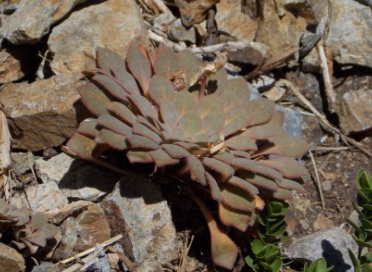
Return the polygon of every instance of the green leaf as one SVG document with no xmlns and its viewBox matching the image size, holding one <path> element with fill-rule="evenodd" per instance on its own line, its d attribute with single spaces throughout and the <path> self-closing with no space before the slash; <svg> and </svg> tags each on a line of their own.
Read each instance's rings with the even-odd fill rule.
<svg viewBox="0 0 372 272">
<path fill-rule="evenodd" d="M 92 138 L 93 138 L 98 135 L 99 130 L 97 127 L 97 120 L 93 118 L 87 118 L 81 122 L 77 130 L 80 134 L 87 136 L 89 136 Z"/>
<path fill-rule="evenodd" d="M 245 132 L 242 133 L 236 136 L 231 137 L 225 141 L 225 146 L 229 147 L 231 149 L 245 151 L 252 150 L 257 151 L 257 146 L 255 141 L 248 137 L 247 137 Z"/>
<path fill-rule="evenodd" d="M 164 166 L 177 164 L 179 161 L 179 160 L 171 158 L 166 152 L 161 149 L 157 149 L 159 150 L 150 151 L 149 153 L 155 163 L 155 165 L 159 168 Z"/>
<path fill-rule="evenodd" d="M 151 70 L 151 66 L 150 62 L 148 58 L 148 53 L 145 47 L 134 42 L 130 42 L 127 55 L 127 64 L 129 69 L 131 73 L 136 79 L 141 87 L 144 95 L 146 95 L 151 77 L 152 72 Z"/>
<path fill-rule="evenodd" d="M 251 248 L 253 253 L 256 255 L 260 254 L 261 252 L 265 250 L 265 245 L 262 241 L 255 239 L 257 240 L 254 240 L 251 244 Z"/>
<path fill-rule="evenodd" d="M 104 75 L 99 74 L 95 76 L 90 80 L 101 86 L 108 92 L 113 96 L 125 102 L 129 102 L 127 98 L 128 94 L 114 79 Z"/>
<path fill-rule="evenodd" d="M 233 185 L 225 183 L 221 185 L 222 201 L 225 205 L 233 209 L 235 209 L 244 212 L 253 212 L 255 208 L 255 198 L 250 195 L 249 193 Z"/>
<path fill-rule="evenodd" d="M 159 105 L 161 100 L 165 100 L 171 103 L 173 101 L 174 97 L 174 93 L 175 91 L 172 85 L 167 79 L 162 76 L 158 75 L 154 75 L 151 80 L 150 82 L 149 89 L 149 96 Z"/>
<path fill-rule="evenodd" d="M 196 134 L 201 130 L 202 126 L 202 122 L 199 114 L 196 110 L 192 110 L 181 117 L 178 123 L 178 127 L 183 131 L 186 137 L 191 137 Z"/>
<path fill-rule="evenodd" d="M 95 141 L 99 144 L 106 144 L 115 149 L 119 150 L 123 150 L 127 149 L 126 141 L 126 137 L 107 129 L 101 129 L 99 133 L 95 138 Z"/>
<path fill-rule="evenodd" d="M 243 232 L 245 232 L 250 222 L 250 213 L 245 212 L 241 212 L 230 208 L 222 203 L 219 203 L 219 217 L 223 224 L 227 226 L 232 226 Z"/>
<path fill-rule="evenodd" d="M 180 61 L 178 56 L 173 50 L 168 47 L 163 46 L 158 48 L 157 56 L 154 67 L 155 74 L 162 76 L 168 80 L 170 80 L 174 77 L 176 72 L 178 72 L 183 71 L 181 62 Z"/>
<path fill-rule="evenodd" d="M 309 147 L 307 143 L 302 139 L 294 138 L 290 137 L 276 136 L 277 137 L 270 138 L 270 145 L 265 148 L 264 146 L 261 151 L 255 153 L 255 156 L 259 156 L 271 154 L 275 154 L 284 156 L 293 157 L 299 157 L 306 153 L 309 149 Z"/>
<path fill-rule="evenodd" d="M 160 100 L 159 106 L 160 108 L 160 114 L 163 122 L 170 126 L 170 127 L 174 128 L 176 127 L 178 123 L 179 117 L 178 111 L 175 105 L 171 101 L 165 100 Z"/>
<path fill-rule="evenodd" d="M 219 173 L 220 173 L 224 180 L 226 180 L 230 178 L 234 173 L 234 169 L 229 165 L 223 162 L 213 158 L 209 158 L 207 157 L 202 160 L 202 161 L 204 165 L 205 166 Z"/>
<path fill-rule="evenodd" d="M 119 102 L 113 102 L 109 104 L 108 109 L 109 112 L 114 114 L 121 120 L 131 125 L 135 122 L 136 118 L 136 117 L 126 106 Z"/>
<path fill-rule="evenodd" d="M 152 150 L 156 150 L 160 148 L 160 146 L 155 142 L 145 137 L 137 135 L 133 135 L 132 133 L 127 139 L 132 148 L 136 148 Z"/>
<path fill-rule="evenodd" d="M 206 185 L 206 181 L 204 173 L 205 173 L 205 170 L 202 163 L 199 159 L 192 155 L 191 155 L 187 157 L 187 161 L 188 167 L 189 165 L 191 179 L 205 186 Z"/>
<path fill-rule="evenodd" d="M 108 114 L 103 114 L 97 119 L 97 123 L 102 126 L 124 136 L 130 136 L 132 132 L 132 129 L 124 123 L 118 119 Z"/>
<path fill-rule="evenodd" d="M 285 177 L 289 178 L 304 177 L 309 176 L 309 174 L 305 166 L 301 163 L 293 158 L 280 157 L 278 158 L 274 158 L 267 160 L 260 161 L 258 162 L 259 164 L 268 166 L 280 172 L 284 178 Z"/>
<path fill-rule="evenodd" d="M 107 109 L 113 99 L 110 95 L 94 84 L 92 83 L 87 83 L 78 88 L 78 91 L 84 104 L 91 112 L 97 116 L 108 113 Z"/>
<path fill-rule="evenodd" d="M 127 157 L 128 159 L 132 164 L 137 163 L 152 163 L 153 161 L 153 160 L 148 151 L 141 151 L 133 150 L 129 150 L 127 153 Z"/>
<path fill-rule="evenodd" d="M 228 183 L 240 188 L 245 191 L 249 193 L 252 196 L 258 195 L 259 191 L 257 188 L 247 181 L 236 176 L 232 176 L 228 181 Z"/>
<path fill-rule="evenodd" d="M 205 176 L 207 181 L 209 185 L 211 197 L 218 202 L 221 202 L 222 198 L 221 193 L 221 191 L 218 185 L 218 184 L 212 175 L 207 172 L 205 172 Z"/>
<path fill-rule="evenodd" d="M 251 121 L 249 125 L 250 126 L 252 126 L 264 123 L 271 119 L 274 113 L 275 107 L 275 106 L 274 102 L 268 99 L 262 98 L 257 98 L 259 99 L 255 99 L 251 100 L 249 110 L 249 114 L 251 117 Z"/>
<path fill-rule="evenodd" d="M 92 159 L 92 158 L 97 156 L 103 152 L 108 147 L 101 145 L 97 144 L 94 140 L 89 137 L 82 135 L 78 133 L 75 133 L 69 140 L 67 144 L 68 149 L 72 150 L 75 153 L 80 157 L 84 159 Z"/>
<path fill-rule="evenodd" d="M 237 158 L 233 161 L 232 166 L 250 171 L 254 173 L 260 174 L 273 179 L 277 181 L 278 182 L 282 182 L 283 178 L 280 173 L 273 169 L 266 166 L 261 165 L 256 162 L 252 160 L 241 158 Z"/>
</svg>

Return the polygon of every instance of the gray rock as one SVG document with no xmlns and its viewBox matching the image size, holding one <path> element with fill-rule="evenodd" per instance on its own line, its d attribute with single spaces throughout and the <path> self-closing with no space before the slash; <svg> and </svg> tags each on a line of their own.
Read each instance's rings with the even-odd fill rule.
<svg viewBox="0 0 372 272">
<path fill-rule="evenodd" d="M 272 88 L 275 84 L 276 81 L 272 74 L 270 75 L 263 75 L 259 76 L 252 80 L 251 84 L 257 89 L 261 92 L 265 91 Z"/>
<path fill-rule="evenodd" d="M 1 76 L 0 79 L 0 83 L 7 83 L 18 80 L 25 76 L 26 74 L 30 72 L 30 64 L 31 62 L 29 48 L 25 46 L 16 47 L 4 49 L 0 49 L 0 72 Z"/>
<path fill-rule="evenodd" d="M 33 165 L 34 161 L 33 154 L 31 153 L 26 153 L 16 152 L 18 153 L 13 152 L 11 153 L 12 167 L 17 176 L 19 176 L 27 172 Z M 29 158 L 30 156 L 30 160 L 29 162 Z"/>
<path fill-rule="evenodd" d="M 56 183 L 44 183 L 46 184 L 41 184 L 34 186 L 30 186 L 25 188 L 25 192 L 31 209 L 35 212 L 43 212 L 47 210 L 51 210 L 56 208 L 60 208 L 68 204 L 67 198 L 59 189 Z"/>
<path fill-rule="evenodd" d="M 87 0 L 64 0 L 50 1 L 30 0 L 22 0 L 18 5 L 17 10 L 9 17 L 7 19 L 0 31 L 0 35 L 9 41 L 14 44 L 22 44 L 26 43 L 31 44 L 38 42 L 40 38 L 49 33 L 51 26 L 66 16 L 69 11 L 77 5 L 86 1 Z"/>
<path fill-rule="evenodd" d="M 174 15 L 172 13 L 168 12 L 167 13 L 163 13 L 155 17 L 154 20 L 153 24 L 154 28 L 166 33 L 168 31 L 169 27 L 169 26 L 175 19 Z"/>
<path fill-rule="evenodd" d="M 125 255 L 127 256 L 138 265 L 142 264 L 146 259 L 155 260 L 162 264 L 177 258 L 177 252 L 178 244 L 176 238 L 176 231 L 172 221 L 170 210 L 157 185 L 149 180 L 141 177 L 133 176 L 124 176 L 116 186 L 113 192 L 104 198 L 101 204 L 104 209 L 111 228 L 124 235 L 120 242 L 125 250 Z"/>
<path fill-rule="evenodd" d="M 191 43 L 196 43 L 196 32 L 194 27 L 188 28 L 185 27 L 182 23 L 181 19 L 179 18 L 170 24 L 168 31 L 168 35 L 171 40 L 179 42 L 180 41 L 187 41 Z"/>
<path fill-rule="evenodd" d="M 124 57 L 126 54 L 129 42 L 135 39 L 147 45 L 147 32 L 142 17 L 139 12 L 138 6 L 135 0 L 111 0 L 109 1 L 95 1 L 95 5 L 88 6 L 72 13 L 69 18 L 53 28 L 48 40 L 48 44 L 50 51 L 54 56 L 50 64 L 52 69 L 55 74 L 67 73 L 81 77 L 81 71 L 95 68 L 96 47 L 104 47 L 112 50 Z"/>
<path fill-rule="evenodd" d="M 348 254 L 348 249 L 352 250 L 357 255 L 358 246 L 350 234 L 346 233 L 343 229 L 337 227 L 302 237 L 294 241 L 289 247 L 283 248 L 284 254 L 288 255 L 292 258 L 306 259 L 312 261 L 322 257 L 326 259 L 328 266 L 334 265 L 334 271 L 353 271 L 353 266 Z"/>
<path fill-rule="evenodd" d="M 31 272 L 52 272 L 56 271 L 57 268 L 53 263 L 49 262 L 43 262 L 39 265 L 36 265 L 32 270 Z"/>
<path fill-rule="evenodd" d="M 372 12 L 371 8 L 352 0 L 331 0 L 331 19 L 328 34 L 326 41 L 326 46 L 333 49 L 333 57 L 338 63 L 345 64 L 353 64 L 367 66 L 372 68 Z"/>
<path fill-rule="evenodd" d="M 45 183 L 50 182 L 57 183 L 62 192 L 68 197 L 78 199 L 94 201 L 98 200 L 103 196 L 112 191 L 120 176 L 118 174 L 108 171 L 86 161 L 80 160 L 75 160 L 63 153 L 62 153 L 47 160 L 39 159 L 35 161 L 35 167 L 37 174 Z"/>
<path fill-rule="evenodd" d="M 284 119 L 283 128 L 288 132 L 290 136 L 297 138 L 301 138 L 302 136 L 302 117 L 300 113 L 298 111 L 286 108 L 276 104 L 275 106 L 276 110 L 284 112 Z"/>
<path fill-rule="evenodd" d="M 2 243 L 0 243 L 0 266 L 2 271 L 9 271 L 7 272 L 16 271 L 25 271 L 25 263 L 24 259 L 20 253 L 19 253 L 14 249 Z"/>
</svg>

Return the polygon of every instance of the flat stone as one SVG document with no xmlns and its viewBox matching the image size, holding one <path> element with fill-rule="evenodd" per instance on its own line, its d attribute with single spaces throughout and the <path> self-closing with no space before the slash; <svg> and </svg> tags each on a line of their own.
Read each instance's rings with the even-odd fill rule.
<svg viewBox="0 0 372 272">
<path fill-rule="evenodd" d="M 125 58 L 129 42 L 135 39 L 147 45 L 147 32 L 142 17 L 139 12 L 138 6 L 135 0 L 128 0 L 124 1 L 118 0 L 111 0 L 109 1 L 94 1 L 95 5 L 88 6 L 73 12 L 68 19 L 53 28 L 48 40 L 48 44 L 50 51 L 54 56 L 50 64 L 52 69 L 55 74 L 59 74 L 64 73 L 81 76 L 81 71 L 95 68 L 96 48 L 101 47 L 109 48 Z"/>
<path fill-rule="evenodd" d="M 39 184 L 35 186 L 29 186 L 25 188 L 25 192 L 31 209 L 35 212 L 43 212 L 49 210 L 55 209 L 56 208 L 60 208 L 68 204 L 67 197 L 59 189 L 56 183 L 45 183 L 43 184 Z"/>
<path fill-rule="evenodd" d="M 331 0 L 331 18 L 328 34 L 325 45 L 333 50 L 333 57 L 336 62 L 343 64 L 353 64 L 367 66 L 372 68 L 372 12 L 371 8 L 353 0 Z"/>
<path fill-rule="evenodd" d="M 30 84 L 20 83 L 16 83 L 6 84 L 0 94 L 0 100 L 4 107 L 9 117 L 13 120 L 14 124 L 18 131 L 11 131 L 13 138 L 12 147 L 32 151 L 39 151 L 47 147 L 57 146 L 61 144 L 72 135 L 77 128 L 79 123 L 87 116 L 86 110 L 77 102 L 80 98 L 76 88 L 82 84 L 69 76 L 65 75 L 58 75 L 45 80 L 36 81 Z"/>
<path fill-rule="evenodd" d="M 116 186 L 113 192 L 103 199 L 101 204 L 105 211 L 106 216 L 112 229 L 119 233 L 123 234 L 124 238 L 120 240 L 127 256 L 138 265 L 142 264 L 146 259 L 155 260 L 162 264 L 166 263 L 176 258 L 178 245 L 176 238 L 176 231 L 172 221 L 171 213 L 167 203 L 163 197 L 158 186 L 149 180 L 141 177 L 131 176 L 125 176 Z"/>
<path fill-rule="evenodd" d="M 0 243 L 0 266 L 2 271 L 9 271 L 7 272 L 16 271 L 25 271 L 26 267 L 25 266 L 25 262 L 23 256 L 14 249 L 2 243 Z"/>
<path fill-rule="evenodd" d="M 371 120 L 372 112 L 371 104 L 372 98 L 372 89 L 366 90 L 362 89 L 355 91 L 350 91 L 346 93 L 342 96 L 340 109 L 339 111 L 340 125 L 343 131 L 347 133 L 354 132 L 361 132 L 372 128 L 372 118 Z"/>
<path fill-rule="evenodd" d="M 121 176 L 116 173 L 103 169 L 96 165 L 86 161 L 80 160 L 76 160 L 63 153 L 62 153 L 49 159 L 39 159 L 35 161 L 35 167 L 37 175 L 46 183 L 50 182 L 58 184 L 59 188 L 67 197 L 84 200 L 97 201 L 103 196 L 110 193 Z"/>
<path fill-rule="evenodd" d="M 89 206 L 75 217 L 71 216 L 64 221 L 61 226 L 62 234 L 62 239 L 55 252 L 55 258 L 59 260 L 68 257 L 92 247 L 94 247 L 97 243 L 101 243 L 109 239 L 111 234 L 110 228 L 106 219 L 103 211 L 99 204 L 94 204 Z"/>
<path fill-rule="evenodd" d="M 257 24 L 255 20 L 246 15 L 241 12 L 241 7 L 240 0 L 222 0 L 216 4 L 217 8 L 216 19 L 219 31 L 225 32 L 236 38 L 241 39 L 252 41 L 255 39 L 257 28 Z"/>
<path fill-rule="evenodd" d="M 357 255 L 358 247 L 350 234 L 346 233 L 343 229 L 336 227 L 325 231 L 317 232 L 313 234 L 301 237 L 293 242 L 289 247 L 283 248 L 284 253 L 295 259 L 299 258 L 311 261 L 324 257 L 326 260 L 328 266 L 334 265 L 334 271 L 353 271 L 353 266 L 350 258 L 348 254 L 348 249 L 352 250 L 356 256 Z"/>
<path fill-rule="evenodd" d="M 0 49 L 0 83 L 7 83 L 18 80 L 25 76 L 30 71 L 30 67 L 29 48 L 25 46 L 20 46 L 18 47 L 14 47 L 6 49 Z"/>
<path fill-rule="evenodd" d="M 87 0 L 56 0 L 52 1 L 42 0 L 22 0 L 18 5 L 16 11 L 10 16 L 7 19 L 0 31 L 0 35 L 9 41 L 14 44 L 33 44 L 37 42 L 45 35 L 49 33 L 51 26 L 66 16 L 69 11 L 77 5 L 86 1 Z"/>
<path fill-rule="evenodd" d="M 168 31 L 168 35 L 170 39 L 178 42 L 181 41 L 187 41 L 191 43 L 196 43 L 196 32 L 194 27 L 188 28 L 185 27 L 182 23 L 181 19 L 176 20 L 170 24 Z"/>
</svg>

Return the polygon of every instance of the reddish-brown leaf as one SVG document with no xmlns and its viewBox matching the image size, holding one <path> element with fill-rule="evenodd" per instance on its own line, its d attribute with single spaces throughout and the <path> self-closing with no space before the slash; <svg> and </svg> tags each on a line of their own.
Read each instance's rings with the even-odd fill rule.
<svg viewBox="0 0 372 272">
<path fill-rule="evenodd" d="M 306 153 L 309 149 L 309 145 L 302 139 L 295 138 L 282 136 L 275 136 L 277 137 L 270 138 L 270 144 L 267 148 L 263 147 L 262 150 L 253 155 L 258 156 L 271 154 L 275 154 L 290 157 L 299 157 Z"/>
<path fill-rule="evenodd" d="M 205 186 L 206 184 L 205 174 L 205 170 L 202 163 L 199 159 L 192 155 L 191 155 L 187 157 L 187 163 L 189 167 L 191 179 Z"/>
<path fill-rule="evenodd" d="M 89 136 L 92 138 L 93 138 L 98 135 L 99 130 L 97 127 L 97 120 L 93 118 L 87 118 L 81 122 L 77 130 L 80 134 L 87 136 Z"/>
<path fill-rule="evenodd" d="M 257 188 L 247 181 L 243 179 L 236 176 L 232 176 L 228 181 L 228 183 L 240 188 L 245 191 L 247 192 L 253 197 L 259 193 L 259 191 Z"/>
<path fill-rule="evenodd" d="M 179 160 L 171 158 L 166 152 L 161 149 L 157 149 L 159 150 L 150 151 L 149 153 L 155 163 L 155 165 L 159 168 L 164 166 L 177 164 L 179 161 Z"/>
<path fill-rule="evenodd" d="M 113 99 L 111 96 L 96 85 L 92 83 L 88 83 L 78 88 L 78 91 L 84 104 L 91 112 L 97 116 L 108 113 L 107 109 Z"/>
<path fill-rule="evenodd" d="M 274 114 L 275 106 L 274 102 L 268 99 L 264 98 L 260 98 L 256 99 L 253 99 L 250 104 L 249 113 L 251 117 L 251 121 L 249 125 L 250 126 L 261 124 L 266 122 L 270 120 Z"/>
<path fill-rule="evenodd" d="M 148 151 L 141 151 L 133 150 L 129 150 L 127 153 L 127 157 L 130 162 L 134 164 L 135 163 L 152 163 L 153 161 L 153 160 Z"/>
<path fill-rule="evenodd" d="M 278 171 L 282 174 L 283 177 L 289 178 L 304 177 L 309 175 L 309 173 L 304 165 L 298 161 L 292 158 L 282 157 L 278 157 L 280 158 L 274 158 L 267 160 L 257 162 L 259 163 L 259 164 L 268 166 Z"/>
<path fill-rule="evenodd" d="M 135 122 L 136 118 L 136 117 L 126 106 L 119 102 L 113 102 L 109 105 L 108 110 L 109 112 L 113 113 L 121 120 L 131 125 Z"/>
<path fill-rule="evenodd" d="M 132 148 L 146 149 L 151 150 L 156 150 L 160 148 L 160 146 L 155 142 L 145 137 L 137 135 L 131 134 L 127 139 Z"/>
<path fill-rule="evenodd" d="M 135 134 L 146 137 L 147 138 L 159 144 L 163 141 L 162 140 L 161 137 L 146 126 L 138 122 L 136 122 L 133 126 L 132 132 Z"/>
<path fill-rule="evenodd" d="M 225 146 L 229 147 L 231 149 L 245 151 L 253 150 L 256 151 L 257 149 L 256 142 L 246 135 L 245 130 L 244 132 L 236 136 L 234 136 L 226 140 L 225 141 Z"/>
<path fill-rule="evenodd" d="M 161 100 L 165 100 L 171 102 L 173 101 L 174 97 L 174 91 L 175 91 L 172 85 L 167 79 L 162 76 L 158 75 L 154 75 L 151 80 L 150 82 L 149 89 L 149 95 L 159 106 L 159 104 Z"/>
<path fill-rule="evenodd" d="M 170 127 L 174 128 L 176 127 L 178 123 L 179 117 L 178 111 L 175 105 L 170 101 L 166 100 L 162 99 L 164 100 L 160 100 L 159 106 L 160 110 L 160 114 L 163 122 L 170 126 Z"/>
<path fill-rule="evenodd" d="M 232 226 L 243 232 L 245 232 L 249 225 L 251 212 L 243 212 L 236 210 L 233 209 L 227 206 L 222 203 L 219 203 L 219 215 L 220 219 L 224 225 L 228 226 Z"/>
<path fill-rule="evenodd" d="M 280 173 L 273 169 L 269 167 L 261 165 L 256 162 L 252 160 L 241 158 L 237 158 L 233 161 L 232 166 L 242 169 L 247 170 L 251 172 L 260 174 L 266 176 L 275 180 L 279 182 L 281 182 L 283 178 Z"/>
<path fill-rule="evenodd" d="M 223 183 L 220 188 L 221 188 L 222 198 L 222 202 L 229 207 L 240 211 L 246 212 L 250 212 L 254 211 L 255 207 L 255 198 L 251 196 L 248 192 L 228 183 Z"/>
<path fill-rule="evenodd" d="M 241 175 L 241 177 L 245 179 L 249 182 L 259 187 L 267 189 L 271 191 L 276 191 L 278 187 L 278 185 L 273 179 L 266 177 L 262 175 L 256 174 L 250 172 L 244 171 Z"/>
<path fill-rule="evenodd" d="M 91 159 L 97 156 L 107 149 L 107 146 L 98 144 L 91 138 L 80 134 L 76 132 L 69 140 L 67 144 L 67 147 L 78 156 L 84 159 Z"/>
<path fill-rule="evenodd" d="M 115 149 L 119 150 L 123 150 L 127 149 L 126 141 L 126 137 L 122 135 L 116 133 L 110 130 L 106 129 L 101 129 L 99 133 L 95 138 L 95 141 L 100 144 L 106 144 Z"/>
<path fill-rule="evenodd" d="M 170 144 L 163 144 L 162 147 L 172 158 L 177 159 L 184 158 L 190 155 L 190 154 L 188 151 L 181 147 L 176 145 Z"/>
<path fill-rule="evenodd" d="M 219 187 L 217 182 L 212 175 L 207 172 L 205 172 L 205 176 L 207 181 L 209 185 L 211 196 L 215 201 L 220 202 L 222 199 L 221 191 Z"/>
<path fill-rule="evenodd" d="M 127 125 L 118 119 L 108 114 L 103 114 L 97 119 L 97 123 L 101 126 L 104 127 L 124 136 L 128 136 L 131 135 L 132 131 L 132 129 Z"/>
<path fill-rule="evenodd" d="M 127 98 L 128 94 L 114 79 L 104 75 L 99 74 L 94 76 L 91 80 L 92 81 L 101 86 L 108 92 L 113 96 L 127 103 L 128 103 L 128 99 Z"/>
<path fill-rule="evenodd" d="M 133 95 L 127 98 L 131 99 L 130 100 L 136 107 L 139 111 L 142 116 L 145 117 L 149 117 L 153 119 L 158 119 L 157 113 L 156 112 L 153 106 L 144 96 L 138 95 Z"/>
<path fill-rule="evenodd" d="M 230 165 L 223 162 L 214 158 L 209 158 L 207 157 L 202 160 L 202 161 L 205 166 L 217 172 L 218 173 L 220 173 L 224 180 L 226 180 L 230 178 L 234 174 L 234 170 Z"/>
<path fill-rule="evenodd" d="M 182 65 L 177 54 L 171 49 L 168 47 L 162 46 L 164 47 L 160 47 L 157 53 L 157 58 L 155 62 L 154 68 L 155 74 L 165 77 L 168 81 L 174 78 L 176 74 L 183 70 Z"/>
<path fill-rule="evenodd" d="M 283 181 L 277 185 L 281 188 L 291 190 L 295 190 L 304 193 L 306 192 L 305 188 L 299 183 L 295 181 L 287 179 L 283 179 Z"/>
</svg>

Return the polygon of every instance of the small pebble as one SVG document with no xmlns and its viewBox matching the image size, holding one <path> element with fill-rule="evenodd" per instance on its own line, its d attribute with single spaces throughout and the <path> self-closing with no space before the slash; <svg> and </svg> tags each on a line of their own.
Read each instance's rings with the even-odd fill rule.
<svg viewBox="0 0 372 272">
<path fill-rule="evenodd" d="M 332 188 L 332 182 L 329 180 L 324 180 L 326 181 L 322 182 L 322 187 L 323 191 L 327 191 L 326 192 L 331 190 Z"/>
</svg>

